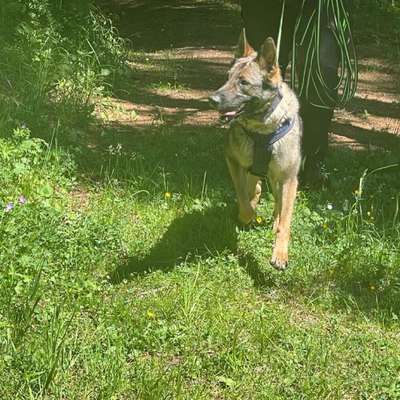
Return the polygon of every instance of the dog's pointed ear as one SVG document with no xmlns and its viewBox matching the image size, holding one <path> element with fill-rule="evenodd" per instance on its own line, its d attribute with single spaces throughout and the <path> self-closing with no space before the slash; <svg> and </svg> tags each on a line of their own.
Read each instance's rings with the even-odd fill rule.
<svg viewBox="0 0 400 400">
<path fill-rule="evenodd" d="M 239 38 L 235 54 L 235 58 L 248 57 L 256 53 L 254 49 L 252 47 L 248 42 L 246 36 L 245 30 L 243 27 L 243 29 L 239 37 Z"/>
<path fill-rule="evenodd" d="M 258 62 L 261 69 L 267 72 L 272 72 L 276 68 L 278 68 L 277 54 L 277 50 L 273 38 L 268 37 L 264 42 L 258 55 Z"/>
</svg>

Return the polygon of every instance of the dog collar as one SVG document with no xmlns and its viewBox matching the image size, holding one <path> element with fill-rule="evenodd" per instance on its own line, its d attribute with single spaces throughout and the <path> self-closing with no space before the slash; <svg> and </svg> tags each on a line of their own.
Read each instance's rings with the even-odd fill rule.
<svg viewBox="0 0 400 400">
<path fill-rule="evenodd" d="M 268 134 L 266 134 L 255 131 L 250 130 L 243 126 L 242 127 L 249 136 L 253 139 L 259 137 L 263 137 L 263 139 L 267 148 L 271 146 L 286 135 L 293 127 L 296 121 L 296 117 L 292 117 L 294 118 L 289 118 L 285 119 L 282 123 L 280 123 L 276 129 Z"/>
</svg>

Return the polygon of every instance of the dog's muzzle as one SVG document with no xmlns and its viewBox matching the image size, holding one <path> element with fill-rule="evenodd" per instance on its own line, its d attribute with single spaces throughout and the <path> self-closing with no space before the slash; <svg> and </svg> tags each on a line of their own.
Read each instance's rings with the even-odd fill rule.
<svg viewBox="0 0 400 400">
<path fill-rule="evenodd" d="M 214 94 L 210 96 L 209 97 L 208 99 L 210 104 L 214 109 L 218 109 L 221 102 L 221 99 L 219 95 Z"/>
<path fill-rule="evenodd" d="M 225 124 L 229 122 L 233 119 L 234 119 L 237 113 L 237 111 L 233 110 L 229 110 L 224 112 L 221 108 L 221 98 L 222 97 L 215 93 L 208 97 L 208 99 L 210 104 L 212 108 L 217 110 L 220 111 L 220 116 L 219 121 L 221 124 Z"/>
</svg>

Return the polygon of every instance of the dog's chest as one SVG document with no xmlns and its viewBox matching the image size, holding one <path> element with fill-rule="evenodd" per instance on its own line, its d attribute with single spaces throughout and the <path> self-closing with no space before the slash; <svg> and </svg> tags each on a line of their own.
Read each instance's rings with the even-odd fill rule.
<svg viewBox="0 0 400 400">
<path fill-rule="evenodd" d="M 283 171 L 292 168 L 294 165 L 297 169 L 300 158 L 300 142 L 301 132 L 296 124 L 295 128 L 290 130 L 290 133 L 272 145 L 270 150 L 271 152 L 269 159 L 271 161 L 267 163 L 265 172 L 269 175 L 278 175 Z M 244 168 L 250 170 L 254 163 L 255 152 L 254 149 L 255 143 L 252 137 L 239 125 L 234 125 L 227 131 L 225 138 L 225 150 L 226 156 L 233 159 Z"/>
<path fill-rule="evenodd" d="M 228 131 L 225 137 L 225 151 L 227 155 L 231 158 L 235 159 L 242 167 L 246 168 L 250 168 L 253 162 L 254 148 L 254 142 L 250 137 L 244 130 L 244 129 L 238 126 L 232 126 Z"/>
</svg>

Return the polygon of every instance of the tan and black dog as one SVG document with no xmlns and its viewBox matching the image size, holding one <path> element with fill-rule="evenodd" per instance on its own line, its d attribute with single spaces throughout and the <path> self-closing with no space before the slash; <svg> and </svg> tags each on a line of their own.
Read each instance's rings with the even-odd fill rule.
<svg viewBox="0 0 400 400">
<path fill-rule="evenodd" d="M 225 155 L 237 196 L 239 209 L 239 221 L 243 224 L 249 224 L 255 217 L 255 210 L 261 195 L 261 176 L 268 176 L 275 201 L 273 227 L 276 237 L 271 260 L 271 264 L 278 269 L 285 269 L 288 262 L 288 248 L 291 222 L 298 183 L 297 177 L 301 162 L 301 146 L 302 124 L 299 115 L 299 105 L 296 95 L 283 81 L 277 60 L 276 46 L 272 38 L 267 38 L 257 54 L 246 41 L 244 30 L 239 40 L 238 52 L 229 73 L 228 81 L 209 97 L 210 101 L 225 117 L 230 118 L 229 128 L 225 142 Z"/>
</svg>

